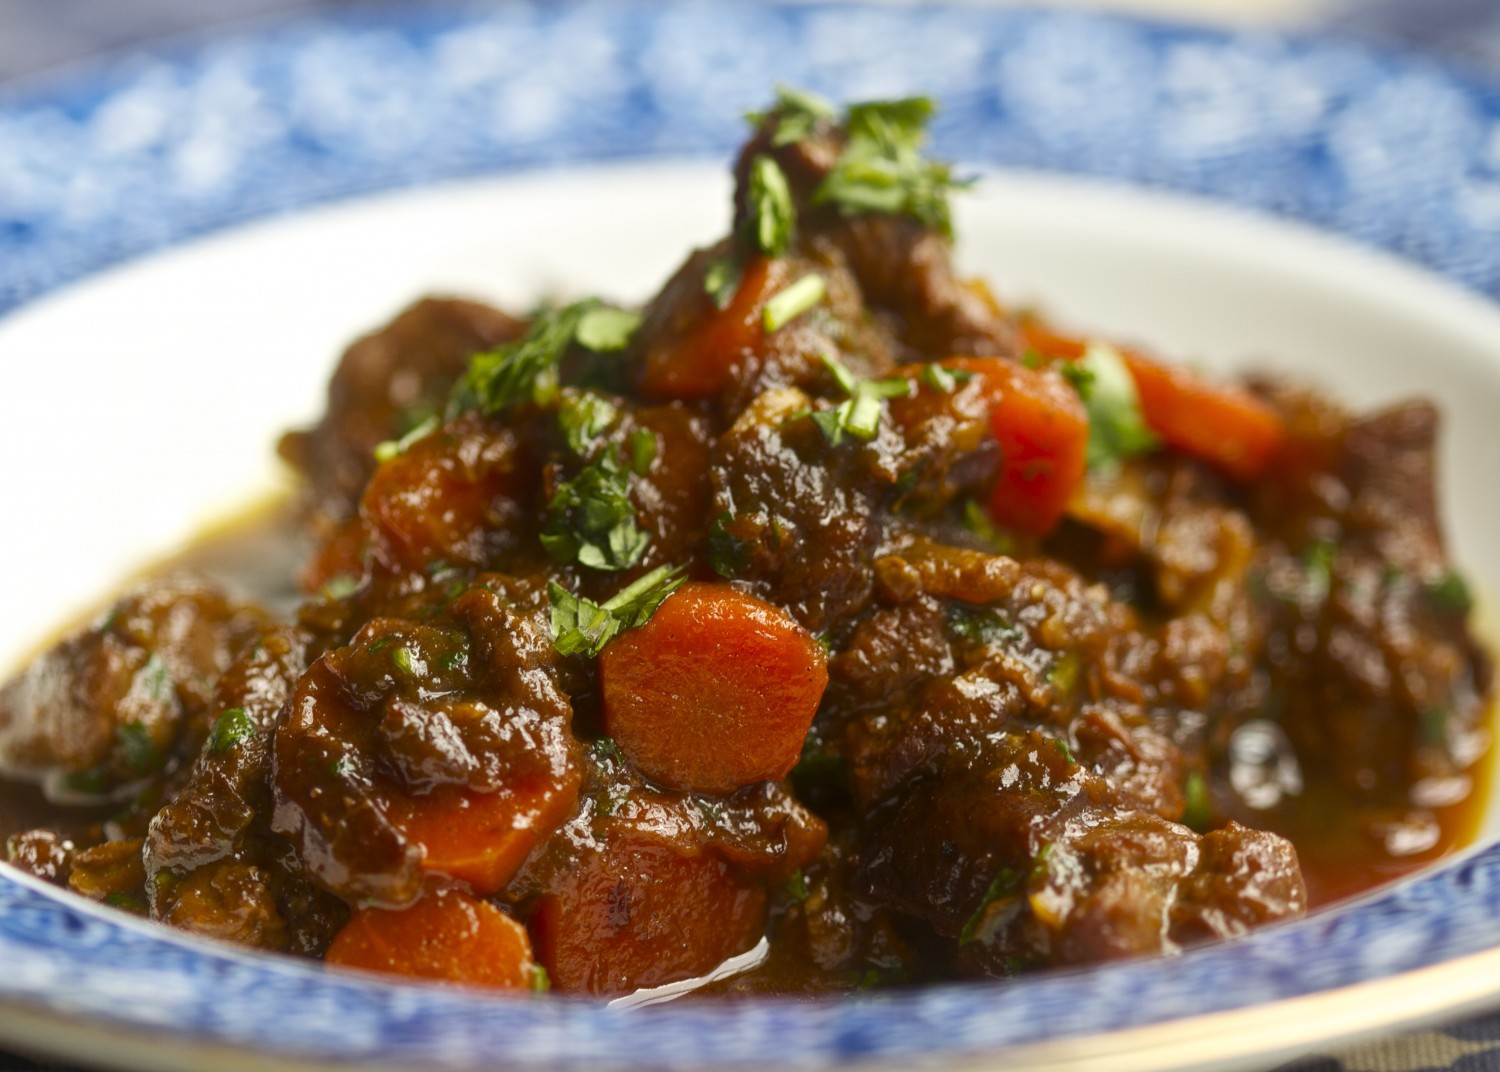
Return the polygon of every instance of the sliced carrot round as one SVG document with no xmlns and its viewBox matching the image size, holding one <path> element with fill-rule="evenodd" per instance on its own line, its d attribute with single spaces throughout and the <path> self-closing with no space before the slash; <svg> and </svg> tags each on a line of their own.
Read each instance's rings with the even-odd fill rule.
<svg viewBox="0 0 1500 1072">
<path fill-rule="evenodd" d="M 336 935 L 324 959 L 329 963 L 354 969 L 476 986 L 510 989 L 530 989 L 538 976 L 526 929 L 495 906 L 452 891 L 429 892 L 407 910 L 357 909 L 343 929 Z"/>
<path fill-rule="evenodd" d="M 644 626 L 620 635 L 605 648 L 599 662 L 606 729 L 632 764 L 645 776 L 669 788 L 726 794 L 746 784 L 784 778 L 798 759 L 804 739 L 828 682 L 826 652 L 811 634 L 781 609 L 723 583 L 688 582 L 669 597 Z"/>
</svg>

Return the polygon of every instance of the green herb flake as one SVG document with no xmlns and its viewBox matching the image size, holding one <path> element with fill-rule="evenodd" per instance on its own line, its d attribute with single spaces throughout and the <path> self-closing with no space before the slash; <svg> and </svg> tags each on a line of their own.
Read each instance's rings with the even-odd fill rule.
<svg viewBox="0 0 1500 1072">
<path fill-rule="evenodd" d="M 721 576 L 731 580 L 743 572 L 750 562 L 752 546 L 750 542 L 737 535 L 728 528 L 735 521 L 732 515 L 726 512 L 719 515 L 708 530 L 706 555 L 709 565 Z"/>
<path fill-rule="evenodd" d="M 1082 663 L 1076 652 L 1068 651 L 1059 655 L 1047 674 L 1047 680 L 1060 695 L 1064 697 L 1071 695 L 1077 686 L 1082 670 Z"/>
<path fill-rule="evenodd" d="M 1077 766 L 1077 761 L 1067 740 L 1060 738 L 1052 738 L 1053 744 L 1069 766 Z"/>
<path fill-rule="evenodd" d="M 399 645 L 392 650 L 392 663 L 400 674 L 409 679 L 416 679 L 425 675 L 427 670 L 427 664 L 416 651 L 405 645 Z"/>
<path fill-rule="evenodd" d="M 147 911 L 146 903 L 140 896 L 126 891 L 112 891 L 103 898 L 103 903 L 111 907 L 139 915 L 145 915 Z"/>
<path fill-rule="evenodd" d="M 983 505 L 971 498 L 964 501 L 962 520 L 965 528 L 988 550 L 996 554 L 1010 554 L 1015 548 L 1015 539 L 995 523 Z"/>
<path fill-rule="evenodd" d="M 1425 586 L 1427 594 L 1436 609 L 1444 613 L 1459 615 L 1466 614 L 1472 610 L 1474 602 L 1470 589 L 1464 577 L 1456 571 L 1450 571 Z"/>
<path fill-rule="evenodd" d="M 846 434 L 861 441 L 870 441 L 877 435 L 885 401 L 892 398 L 905 397 L 910 393 L 911 385 L 906 379 L 898 377 L 879 380 L 859 380 L 836 358 L 825 352 L 820 357 L 839 386 L 849 397 L 834 407 L 813 413 L 812 419 L 831 446 L 837 446 Z"/>
<path fill-rule="evenodd" d="M 952 394 L 963 384 L 974 378 L 975 373 L 966 369 L 947 368 L 935 361 L 923 366 L 920 376 L 922 383 L 943 394 Z"/>
<path fill-rule="evenodd" d="M 772 157 L 762 154 L 753 158 L 750 166 L 748 192 L 750 213 L 748 225 L 756 247 L 772 258 L 783 256 L 790 246 L 796 230 L 796 212 L 790 188 L 784 172 Z"/>
<path fill-rule="evenodd" d="M 659 451 L 658 436 L 648 428 L 637 428 L 630 436 L 627 444 L 630 456 L 630 468 L 638 476 L 646 476 L 650 471 Z"/>
<path fill-rule="evenodd" d="M 209 737 L 209 748 L 211 753 L 217 755 L 227 752 L 257 735 L 255 724 L 242 706 L 225 710 L 215 722 Z"/>
<path fill-rule="evenodd" d="M 1334 564 L 1337 556 L 1337 544 L 1331 539 L 1322 536 L 1313 538 L 1304 550 L 1303 565 L 1306 578 L 1306 593 L 1312 602 L 1321 602 L 1326 599 L 1332 588 Z"/>
<path fill-rule="evenodd" d="M 771 297 L 763 307 L 763 325 L 767 332 L 774 332 L 817 306 L 826 295 L 826 283 L 822 276 L 816 273 L 808 273 Z"/>
<path fill-rule="evenodd" d="M 597 656 L 608 642 L 621 632 L 640 626 L 650 619 L 660 605 L 685 579 L 684 568 L 664 565 L 644 575 L 602 604 L 571 593 L 555 582 L 549 582 L 548 592 L 551 609 L 551 629 L 555 648 L 560 654 Z"/>
<path fill-rule="evenodd" d="M 435 414 L 429 416 L 398 439 L 381 442 L 374 449 L 374 457 L 377 462 L 384 463 L 406 452 L 411 446 L 435 432 L 440 426 L 440 418 Z"/>
<path fill-rule="evenodd" d="M 595 461 L 582 469 L 574 479 L 560 486 L 548 504 L 547 521 L 539 540 L 551 557 L 560 564 L 575 562 L 594 569 L 613 571 L 629 568 L 639 562 L 650 540 L 649 534 L 637 526 L 634 507 L 628 495 L 627 477 L 620 465 L 617 448 L 611 446 Z"/>
<path fill-rule="evenodd" d="M 1198 769 L 1189 770 L 1184 787 L 1185 804 L 1182 823 L 1198 833 L 1205 833 L 1212 827 L 1214 807 L 1203 773 Z"/>
<path fill-rule="evenodd" d="M 589 752 L 590 757 L 597 763 L 602 765 L 623 766 L 625 762 L 623 754 L 614 739 L 608 736 L 604 736 L 597 739 L 590 745 Z"/>
<path fill-rule="evenodd" d="M 546 968 L 539 964 L 532 964 L 530 968 L 529 988 L 534 993 L 545 993 L 551 990 L 551 983 L 549 974 Z"/>
<path fill-rule="evenodd" d="M 836 111 L 827 100 L 813 93 L 785 86 L 777 86 L 777 103 L 768 112 L 751 114 L 746 117 L 757 128 L 771 118 L 777 122 L 771 137 L 771 146 L 778 148 L 803 140 L 812 134 L 819 121 L 833 120 Z"/>
<path fill-rule="evenodd" d="M 965 946 L 975 941 L 986 942 L 992 939 L 1004 917 L 1006 904 L 1019 896 L 1024 884 L 1024 877 L 1012 867 L 1003 867 L 992 879 L 979 905 L 967 920 L 959 935 L 959 947 Z"/>
<path fill-rule="evenodd" d="M 785 886 L 786 894 L 798 902 L 805 902 L 809 896 L 809 889 L 804 874 L 800 868 L 793 872 Z"/>
<path fill-rule="evenodd" d="M 602 305 L 594 304 L 584 309 L 579 316 L 574 336 L 580 345 L 596 353 L 612 353 L 622 351 L 627 348 L 634 334 L 642 322 L 642 317 L 639 313 Z"/>
<path fill-rule="evenodd" d="M 1145 424 L 1135 383 L 1120 353 L 1108 344 L 1093 342 L 1075 367 L 1075 376 L 1088 376 L 1088 389 L 1084 402 L 1089 421 L 1089 436 L 1086 451 L 1087 466 L 1091 469 L 1110 467 L 1127 458 L 1156 449 L 1160 442 Z"/>
<path fill-rule="evenodd" d="M 570 450 L 577 455 L 586 456 L 595 442 L 618 418 L 618 407 L 606 398 L 589 391 L 566 390 L 561 396 L 557 412 L 558 425 Z"/>
<path fill-rule="evenodd" d="M 1086 402 L 1091 398 L 1096 376 L 1094 370 L 1082 363 L 1073 361 L 1061 361 L 1056 366 L 1059 372 L 1081 398 Z"/>
<path fill-rule="evenodd" d="M 730 305 L 739 289 L 743 274 L 743 267 L 739 261 L 729 256 L 713 261 L 706 270 L 703 283 L 704 291 L 711 299 L 715 307 L 721 311 Z"/>
<path fill-rule="evenodd" d="M 945 617 L 949 632 L 956 637 L 971 643 L 985 646 L 998 645 L 1015 645 L 1025 638 L 1025 632 L 1012 622 L 1008 614 L 1002 608 L 974 606 L 960 603 L 953 603 L 948 606 Z"/>
<path fill-rule="evenodd" d="M 146 727 L 138 722 L 125 722 L 116 728 L 116 738 L 121 758 L 131 773 L 137 775 L 145 775 L 158 768 L 161 761 L 161 753 Z"/>
<path fill-rule="evenodd" d="M 322 588 L 322 594 L 325 599 L 335 602 L 344 600 L 355 594 L 359 590 L 361 583 L 359 579 L 346 574 L 337 574 L 328 581 Z"/>
<path fill-rule="evenodd" d="M 950 165 L 923 157 L 927 124 L 936 107 L 926 96 L 906 99 L 851 105 L 846 116 L 848 139 L 836 163 L 813 196 L 813 204 L 834 204 L 846 217 L 872 212 L 909 215 L 951 240 L 952 224 L 948 193 L 972 183 L 954 179 Z"/>
<path fill-rule="evenodd" d="M 513 406 L 529 403 L 545 405 L 556 396 L 559 385 L 559 365 L 568 347 L 573 342 L 583 315 L 599 306 L 597 299 L 586 299 L 555 310 L 538 314 L 524 338 L 494 350 L 482 352 L 471 357 L 468 370 L 455 386 L 448 402 L 449 418 L 472 409 L 493 417 Z"/>
</svg>

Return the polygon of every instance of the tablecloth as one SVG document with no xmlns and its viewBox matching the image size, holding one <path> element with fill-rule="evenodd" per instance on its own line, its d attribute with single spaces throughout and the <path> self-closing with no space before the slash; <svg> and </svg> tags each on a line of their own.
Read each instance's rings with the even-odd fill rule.
<svg viewBox="0 0 1500 1072">
<path fill-rule="evenodd" d="M 1221 23 L 1319 29 L 1374 43 L 1421 50 L 1457 63 L 1500 73 L 1500 0 L 1097 0 L 1095 5 Z M 123 49 L 166 37 L 309 9 L 347 6 L 336 0 L 67 0 L 0 0 L 0 84 L 108 51 Z M 1500 1018 L 1500 1014 L 1417 1033 L 1369 1041 L 1279 1066 L 1274 1072 L 1500 1072 Z M 76 1065 L 0 1052 L 0 1072 L 78 1072 Z M 377 6 L 382 0 L 363 0 L 365 6 Z M 420 0 L 384 0 L 388 3 L 414 3 Z"/>
</svg>

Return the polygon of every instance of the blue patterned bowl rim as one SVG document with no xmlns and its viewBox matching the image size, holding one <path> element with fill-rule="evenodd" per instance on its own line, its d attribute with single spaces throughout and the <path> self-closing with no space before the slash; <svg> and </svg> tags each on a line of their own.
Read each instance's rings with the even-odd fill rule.
<svg viewBox="0 0 1500 1072">
<path fill-rule="evenodd" d="M 1429 62 L 1316 38 L 1218 32 L 1105 15 L 975 7 L 564 0 L 470 8 L 372 11 L 293 21 L 112 60 L 0 93 L 0 315 L 101 268 L 238 223 L 365 193 L 469 176 L 606 161 L 727 155 L 743 132 L 738 116 L 781 80 L 843 99 L 929 92 L 945 104 L 934 130 L 938 151 L 975 164 L 1060 171 L 1176 190 L 1300 219 L 1412 259 L 1483 293 L 1500 294 L 1500 90 Z M 722 1064 L 813 1065 L 861 1059 L 917 1060 L 1136 1027 L 1320 992 L 1430 966 L 1500 944 L 1500 847 L 1489 847 L 1348 907 L 1185 955 L 1030 978 L 825 1000 L 762 999 L 624 1011 L 581 1000 L 511 998 L 350 978 L 315 964 L 224 949 L 119 916 L 5 870 L 0 879 L 0 1002 L 129 1029 L 321 1059 L 460 1068 L 515 1064 L 697 1068 Z"/>
</svg>

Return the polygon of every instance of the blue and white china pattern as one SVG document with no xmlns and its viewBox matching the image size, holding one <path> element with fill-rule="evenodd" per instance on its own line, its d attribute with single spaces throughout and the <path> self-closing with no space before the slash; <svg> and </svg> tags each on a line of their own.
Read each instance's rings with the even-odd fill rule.
<svg viewBox="0 0 1500 1072">
<path fill-rule="evenodd" d="M 1500 294 L 1500 93 L 1423 62 L 1312 39 L 1226 35 L 1103 16 L 957 7 L 767 6 L 564 0 L 441 13 L 375 14 L 299 22 L 173 51 L 139 54 L 0 98 L 0 313 L 107 265 L 241 221 L 371 191 L 520 168 L 653 157 L 724 156 L 744 131 L 736 116 L 781 80 L 844 98 L 928 91 L 945 104 L 935 130 L 939 151 L 967 162 L 1086 173 L 1198 193 L 1311 221 L 1411 257 L 1479 290 Z M 717 1062 L 806 1067 L 859 1056 L 909 1060 L 1121 1028 L 1296 996 L 1420 967 L 1500 944 L 1500 848 L 1493 848 L 1350 908 L 1174 958 L 999 983 L 941 987 L 832 1002 L 755 1001 L 667 1006 L 636 1014 L 583 1001 L 507 999 L 428 987 L 360 982 L 311 964 L 204 946 L 14 877 L 0 874 L 0 1002 L 131 1028 L 338 1060 L 464 1068 L 533 1061 L 570 1069 L 621 1066 L 696 1068 Z"/>
</svg>

